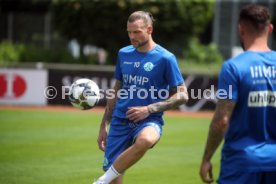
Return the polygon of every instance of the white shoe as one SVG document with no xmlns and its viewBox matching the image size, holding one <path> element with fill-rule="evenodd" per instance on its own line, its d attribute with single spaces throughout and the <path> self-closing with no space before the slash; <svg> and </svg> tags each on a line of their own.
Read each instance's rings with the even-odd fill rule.
<svg viewBox="0 0 276 184">
<path fill-rule="evenodd" d="M 108 184 L 104 181 L 96 180 L 98 181 L 93 182 L 93 184 Z"/>
</svg>

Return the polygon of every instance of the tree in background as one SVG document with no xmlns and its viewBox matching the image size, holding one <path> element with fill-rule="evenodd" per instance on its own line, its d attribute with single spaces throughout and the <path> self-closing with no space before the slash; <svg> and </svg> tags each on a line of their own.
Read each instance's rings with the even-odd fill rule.
<svg viewBox="0 0 276 184">
<path fill-rule="evenodd" d="M 114 64 L 116 59 L 118 49 L 129 44 L 129 42 L 126 31 L 126 24 L 128 16 L 134 11 L 141 10 L 150 11 L 156 19 L 153 36 L 156 41 L 165 47 L 177 53 L 177 52 L 182 53 L 183 48 L 188 48 L 188 45 L 190 38 L 199 36 L 204 31 L 206 26 L 210 21 L 213 15 L 214 2 L 202 0 L 193 1 L 181 0 L 157 0 L 153 1 L 137 0 L 113 0 L 109 1 L 105 0 L 101 1 L 73 0 L 75 1 L 61 0 L 57 0 L 52 3 L 51 8 L 54 26 L 59 33 L 69 40 L 76 39 L 80 47 L 81 58 L 84 58 L 83 49 L 84 45 L 93 45 L 105 49 L 109 55 L 109 63 Z"/>
</svg>

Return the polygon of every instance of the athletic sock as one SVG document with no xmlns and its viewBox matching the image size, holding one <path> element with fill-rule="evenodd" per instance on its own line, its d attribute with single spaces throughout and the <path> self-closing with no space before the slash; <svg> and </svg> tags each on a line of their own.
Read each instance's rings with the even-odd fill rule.
<svg viewBox="0 0 276 184">
<path fill-rule="evenodd" d="M 113 165 L 98 179 L 101 181 L 106 181 L 104 182 L 109 183 L 120 175 L 113 166 Z"/>
</svg>

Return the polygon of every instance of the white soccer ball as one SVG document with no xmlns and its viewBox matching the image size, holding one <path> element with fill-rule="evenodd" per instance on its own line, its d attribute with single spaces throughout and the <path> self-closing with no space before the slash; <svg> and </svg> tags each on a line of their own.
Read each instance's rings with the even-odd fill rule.
<svg viewBox="0 0 276 184">
<path fill-rule="evenodd" d="M 70 88 L 69 95 L 69 99 L 71 103 L 73 106 L 82 110 L 85 110 L 90 109 L 96 106 L 98 103 L 100 99 L 100 91 L 98 85 L 93 81 L 89 79 L 83 78 L 81 79 L 79 79 L 72 84 Z"/>
</svg>

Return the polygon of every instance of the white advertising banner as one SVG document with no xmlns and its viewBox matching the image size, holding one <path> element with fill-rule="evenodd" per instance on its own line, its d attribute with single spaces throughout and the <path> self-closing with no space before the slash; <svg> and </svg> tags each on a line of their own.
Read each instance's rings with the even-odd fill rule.
<svg viewBox="0 0 276 184">
<path fill-rule="evenodd" d="M 47 99 L 44 94 L 48 83 L 48 74 L 47 70 L 22 69 L 0 69 L 0 104 L 17 105 L 47 105 Z"/>
</svg>

